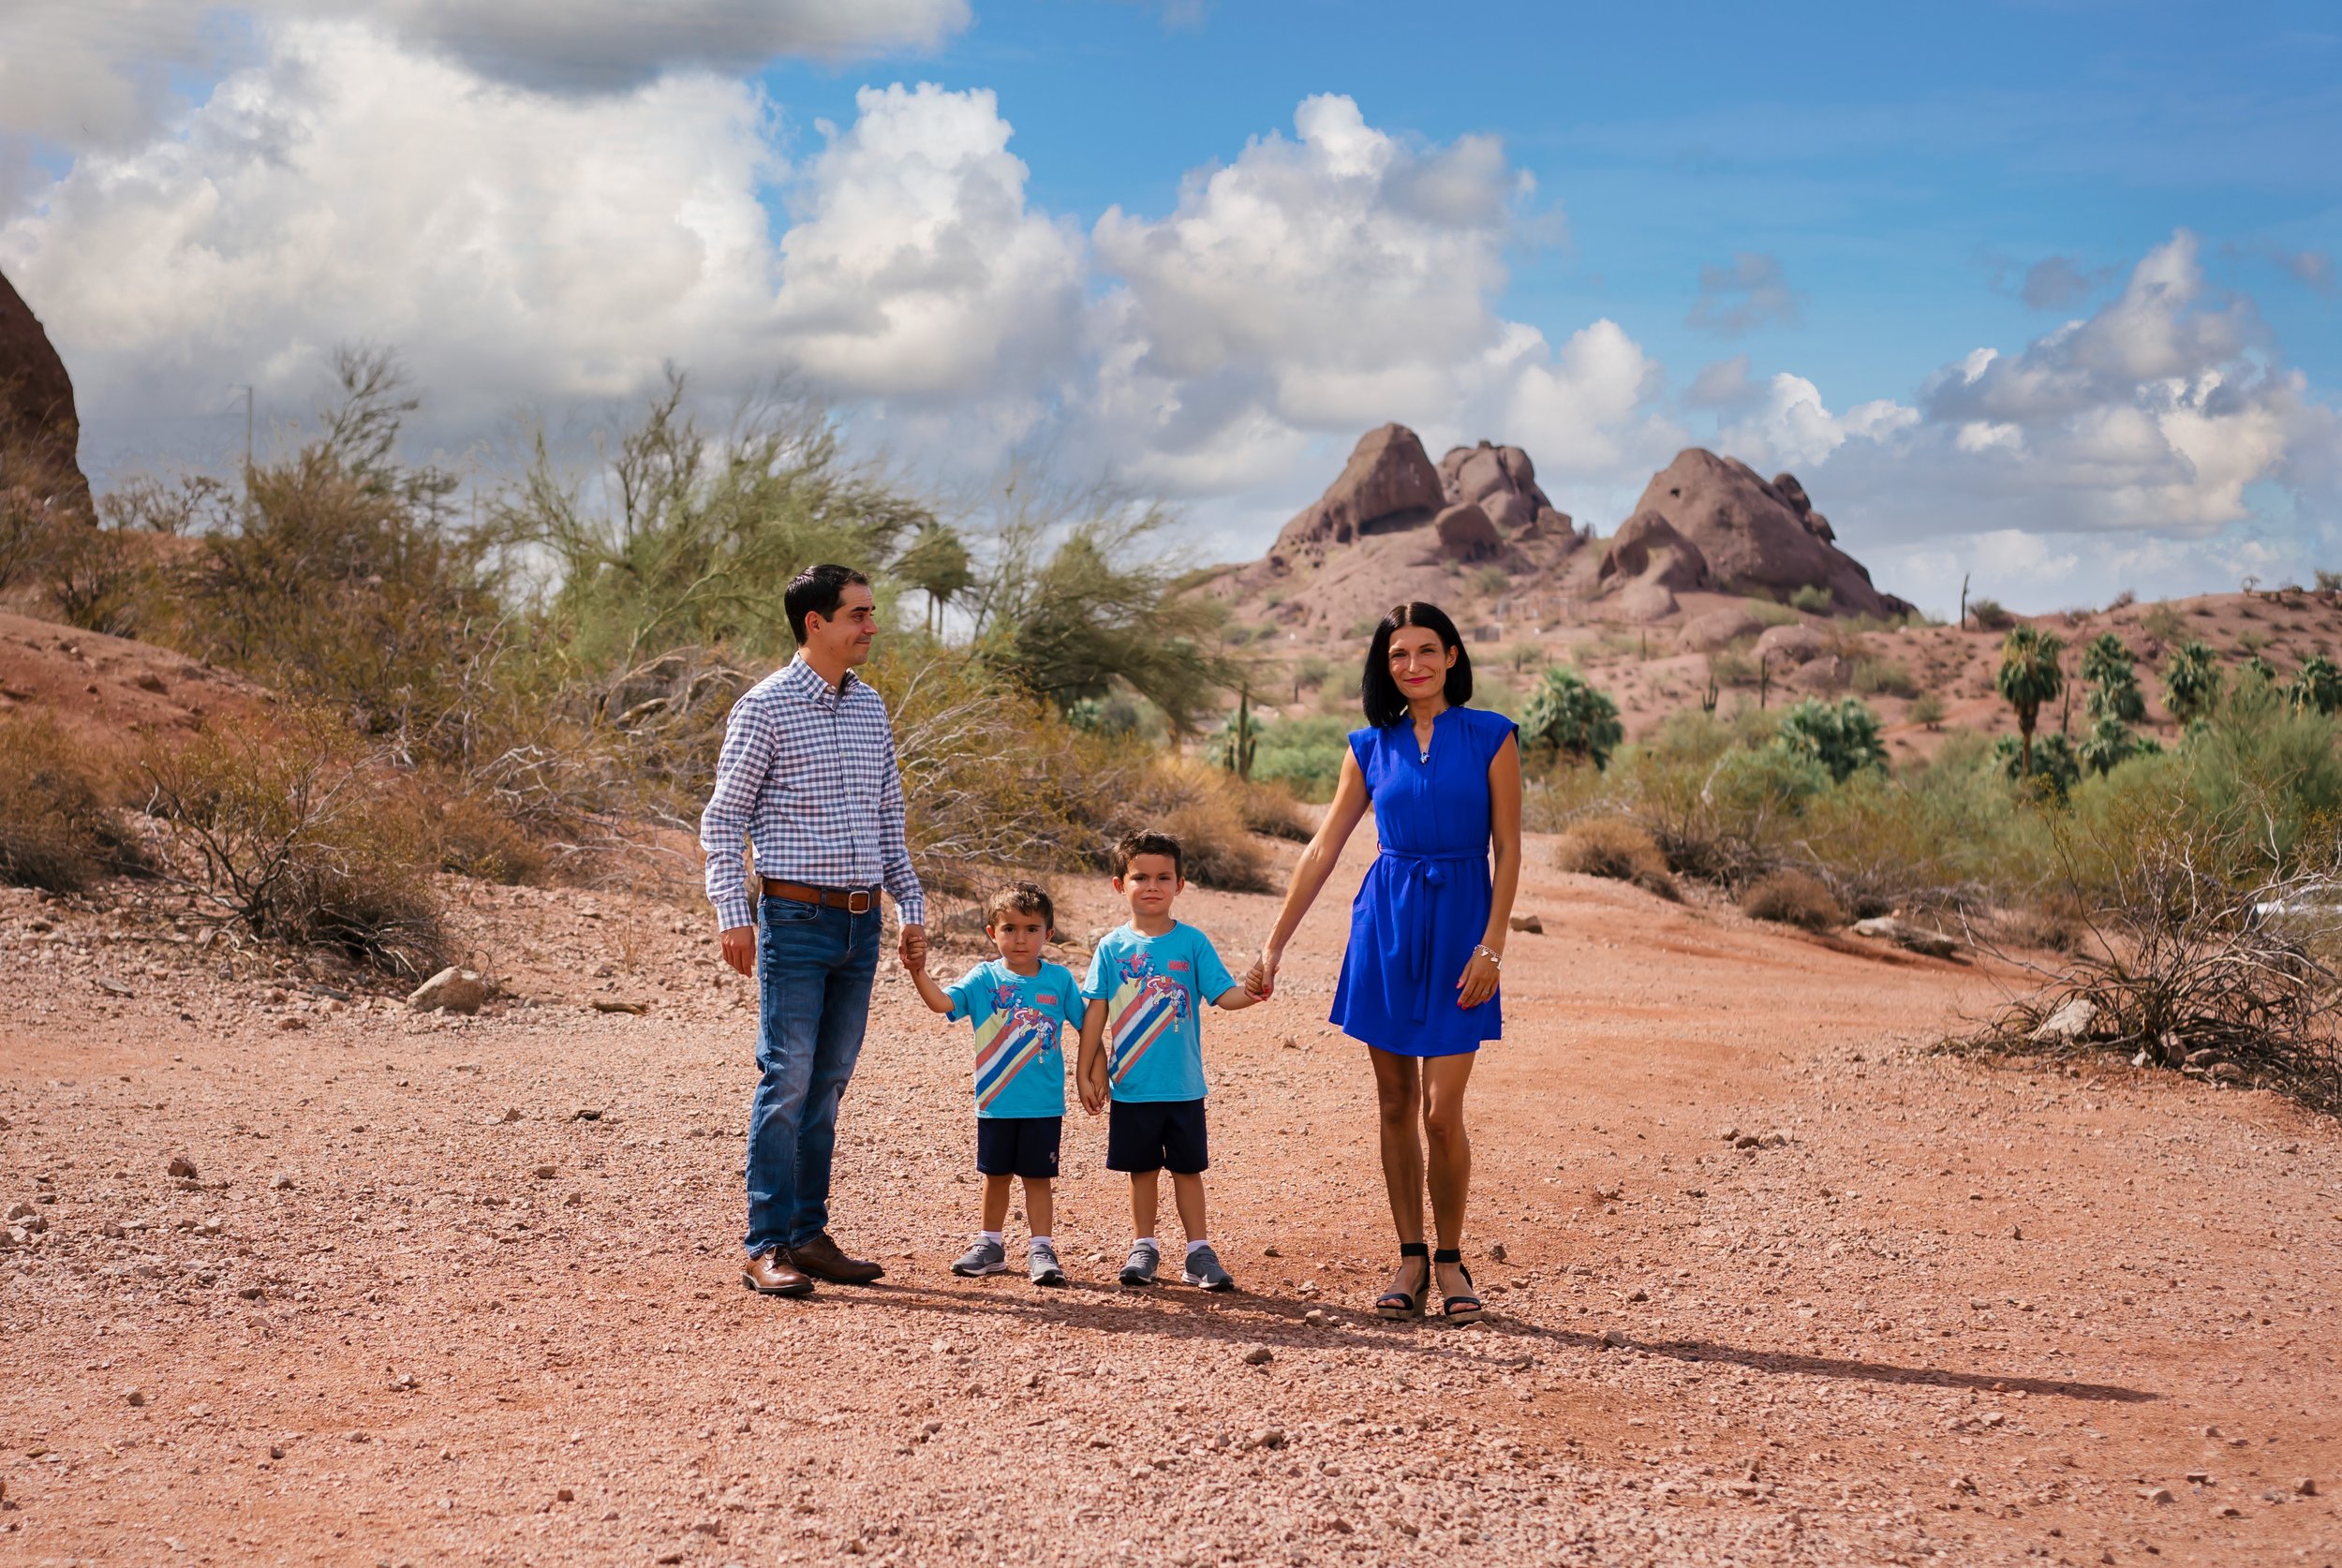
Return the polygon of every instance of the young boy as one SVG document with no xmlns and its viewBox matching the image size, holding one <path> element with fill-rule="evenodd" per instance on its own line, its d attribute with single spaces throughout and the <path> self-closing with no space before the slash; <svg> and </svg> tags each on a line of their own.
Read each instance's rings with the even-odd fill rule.
<svg viewBox="0 0 2342 1568">
<path fill-rule="evenodd" d="M 971 1249 L 951 1266 L 956 1275 L 979 1278 L 1008 1270 L 1003 1236 L 1012 1177 L 1022 1179 L 1029 1227 L 1029 1278 L 1034 1285 L 1061 1286 L 1068 1282 L 1053 1246 L 1052 1178 L 1057 1175 L 1065 1102 L 1060 1025 L 1083 1025 L 1085 1006 L 1069 969 L 1040 957 L 1054 926 L 1054 905 L 1045 891 L 1023 881 L 997 893 L 987 903 L 986 931 L 1001 956 L 974 967 L 946 991 L 919 964 L 910 971 L 920 995 L 934 1012 L 974 1022 L 977 1049 L 973 1082 L 977 1115 L 977 1167 L 983 1177 L 980 1235 Z"/>
<path fill-rule="evenodd" d="M 1143 833 L 1125 837 L 1113 851 L 1114 887 L 1129 900 L 1132 919 L 1099 940 L 1083 989 L 1089 1003 L 1080 1039 L 1078 1082 L 1085 1109 L 1093 1116 L 1111 1100 L 1107 1167 L 1131 1176 L 1135 1239 L 1119 1279 L 1127 1286 L 1155 1284 L 1161 1257 L 1154 1235 L 1161 1169 L 1171 1170 L 1175 1201 L 1187 1238 L 1183 1281 L 1217 1292 L 1235 1288 L 1208 1239 L 1203 1173 L 1208 1164 L 1198 1012 L 1205 1000 L 1227 1010 L 1247 1007 L 1261 999 L 1235 984 L 1205 934 L 1172 918 L 1172 903 L 1184 887 L 1181 846 L 1167 834 Z"/>
</svg>

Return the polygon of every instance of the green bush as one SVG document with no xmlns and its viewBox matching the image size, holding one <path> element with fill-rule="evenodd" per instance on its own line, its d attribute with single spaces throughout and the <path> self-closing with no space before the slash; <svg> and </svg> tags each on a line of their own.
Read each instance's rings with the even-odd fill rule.
<svg viewBox="0 0 2342 1568">
<path fill-rule="evenodd" d="M 1919 682 L 1907 664 L 1904 660 L 1889 658 L 1867 656 L 1855 659 L 1850 682 L 1852 688 L 1858 693 L 1912 698 L 1920 695 Z"/>
<path fill-rule="evenodd" d="M 1566 757 L 1603 767 L 1624 736 L 1615 703 L 1575 671 L 1557 667 L 1548 669 L 1536 688 L 1531 693 L 1519 722 L 1523 747 L 1550 760 Z"/>
<path fill-rule="evenodd" d="M 1779 743 L 1791 753 L 1812 760 L 1828 770 L 1833 782 L 1841 784 L 1858 771 L 1885 768 L 1886 754 L 1875 715 L 1864 704 L 1850 696 L 1833 705 L 1816 698 L 1804 699 L 1786 712 L 1779 726 Z"/>
<path fill-rule="evenodd" d="M 1817 584 L 1806 584 L 1801 586 L 1791 594 L 1788 602 L 1793 609 L 1811 614 L 1827 614 L 1833 602 L 1830 590 Z"/>
<path fill-rule="evenodd" d="M 1321 803 L 1331 800 L 1350 732 L 1364 720 L 1330 715 L 1305 715 L 1263 721 L 1255 744 L 1253 771 L 1254 780 L 1282 782 L 1301 800 Z"/>
</svg>

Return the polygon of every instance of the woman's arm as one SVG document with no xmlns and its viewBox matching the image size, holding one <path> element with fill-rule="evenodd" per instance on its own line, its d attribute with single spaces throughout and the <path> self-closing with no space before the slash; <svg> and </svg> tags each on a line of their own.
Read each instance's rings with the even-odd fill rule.
<svg viewBox="0 0 2342 1568">
<path fill-rule="evenodd" d="M 1500 964 L 1490 959 L 1487 953 L 1503 954 L 1521 869 L 1522 784 L 1517 736 L 1509 734 L 1490 764 L 1490 834 L 1493 857 L 1492 895 L 1489 922 L 1480 943 L 1485 952 L 1475 951 L 1459 981 L 1459 1005 L 1468 1009 L 1487 1000 L 1497 990 Z"/>
<path fill-rule="evenodd" d="M 1286 944 L 1328 879 L 1348 839 L 1371 805 L 1371 797 L 1354 751 L 1345 746 L 1335 795 L 1319 828 L 1297 860 L 1282 910 L 1261 955 L 1245 979 L 1245 989 L 1264 999 L 1273 995 L 1276 971 Z"/>
</svg>

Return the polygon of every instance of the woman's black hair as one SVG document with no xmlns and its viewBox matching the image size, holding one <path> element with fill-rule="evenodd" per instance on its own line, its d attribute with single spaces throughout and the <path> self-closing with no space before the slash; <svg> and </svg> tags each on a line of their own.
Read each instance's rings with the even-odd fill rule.
<svg viewBox="0 0 2342 1568">
<path fill-rule="evenodd" d="M 1433 630 L 1445 648 L 1455 650 L 1456 658 L 1446 674 L 1444 692 L 1447 704 L 1455 708 L 1468 704 L 1474 688 L 1470 659 L 1460 633 L 1447 614 L 1432 603 L 1415 601 L 1394 606 L 1376 625 L 1366 657 L 1359 690 L 1368 724 L 1379 728 L 1394 724 L 1408 713 L 1407 704 L 1389 671 L 1389 648 L 1392 636 L 1400 628 L 1413 626 Z"/>
</svg>

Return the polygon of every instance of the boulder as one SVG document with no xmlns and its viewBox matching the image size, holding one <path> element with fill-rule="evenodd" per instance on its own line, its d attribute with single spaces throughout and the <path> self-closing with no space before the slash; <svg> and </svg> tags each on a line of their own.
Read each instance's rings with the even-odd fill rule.
<svg viewBox="0 0 2342 1568">
<path fill-rule="evenodd" d="M 1693 652 L 1715 652 L 1743 637 L 1759 635 L 1767 629 L 1767 623 L 1743 606 L 1728 605 L 1701 613 L 1686 620 L 1679 635 L 1679 648 Z"/>
<path fill-rule="evenodd" d="M 20 487 L 86 520 L 95 520 L 89 486 L 78 465 L 79 425 L 70 377 L 37 317 L 5 276 L 0 276 L 0 486 Z"/>
<path fill-rule="evenodd" d="M 1792 690 L 1813 695 L 1826 695 L 1843 690 L 1852 679 L 1852 666 L 1848 660 L 1839 655 L 1825 653 L 1799 664 L 1785 675 L 1784 684 Z"/>
<path fill-rule="evenodd" d="M 1536 526 L 1538 514 L 1536 504 L 1527 496 L 1518 492 L 1504 492 L 1479 502 L 1480 508 L 1500 531 L 1506 533 L 1518 533 Z"/>
<path fill-rule="evenodd" d="M 1657 512 L 1639 510 L 1627 519 L 1612 538 L 1597 576 L 1602 584 L 1629 581 L 1653 581 L 1678 592 L 1706 587 L 1711 571 L 1703 552 Z"/>
<path fill-rule="evenodd" d="M 1830 648 L 1829 639 L 1816 627 L 1802 622 L 1770 627 L 1758 637 L 1756 648 L 1758 657 L 1775 665 L 1801 665 L 1823 656 Z"/>
<path fill-rule="evenodd" d="M 1660 581 L 1639 580 L 1629 584 L 1611 599 L 1612 612 L 1619 617 L 1635 623 L 1654 623 L 1675 614 L 1680 606 L 1675 594 Z"/>
<path fill-rule="evenodd" d="M 1504 540 L 1486 512 L 1475 502 L 1448 506 L 1436 514 L 1434 525 L 1443 555 L 1450 559 L 1467 562 L 1492 558 L 1504 550 Z"/>
<path fill-rule="evenodd" d="M 1769 589 L 1784 595 L 1807 586 L 1827 590 L 1836 610 L 1882 615 L 1906 612 L 1908 604 L 1877 592 L 1861 564 L 1836 548 L 1828 523 L 1816 512 L 1801 484 L 1788 494 L 1739 461 L 1697 448 L 1684 450 L 1648 484 L 1636 509 L 1658 513 L 1703 554 L 1716 584 L 1743 589 Z"/>
<path fill-rule="evenodd" d="M 408 997 L 407 1005 L 418 1012 L 444 1011 L 469 1015 L 477 1013 L 489 998 L 489 987 L 479 974 L 450 966 L 430 977 Z"/>
<path fill-rule="evenodd" d="M 1834 541 L 1834 531 L 1823 515 L 1813 510 L 1810 498 L 1801 484 L 1793 474 L 1785 471 L 1774 476 L 1771 483 L 1810 534 L 1826 543 Z"/>
<path fill-rule="evenodd" d="M 2029 1034 L 2029 1040 L 2042 1043 L 2070 1043 L 2089 1038 L 2095 1033 L 2099 1011 L 2098 1004 L 2088 997 L 2071 997 Z"/>
<path fill-rule="evenodd" d="M 1499 529 L 1509 537 L 1572 533 L 1571 519 L 1556 510 L 1535 482 L 1534 464 L 1523 449 L 1483 441 L 1473 447 L 1453 448 L 1441 459 L 1438 469 L 1445 497 L 1450 505 L 1476 501 Z"/>
<path fill-rule="evenodd" d="M 1445 501 L 1440 477 L 1413 431 L 1391 422 L 1368 433 L 1356 445 L 1342 471 L 1318 499 L 1286 524 L 1269 555 L 1270 563 L 1288 569 L 1303 560 L 1321 560 L 1328 547 L 1350 543 L 1370 533 L 1395 531 L 1430 523 Z"/>
</svg>

